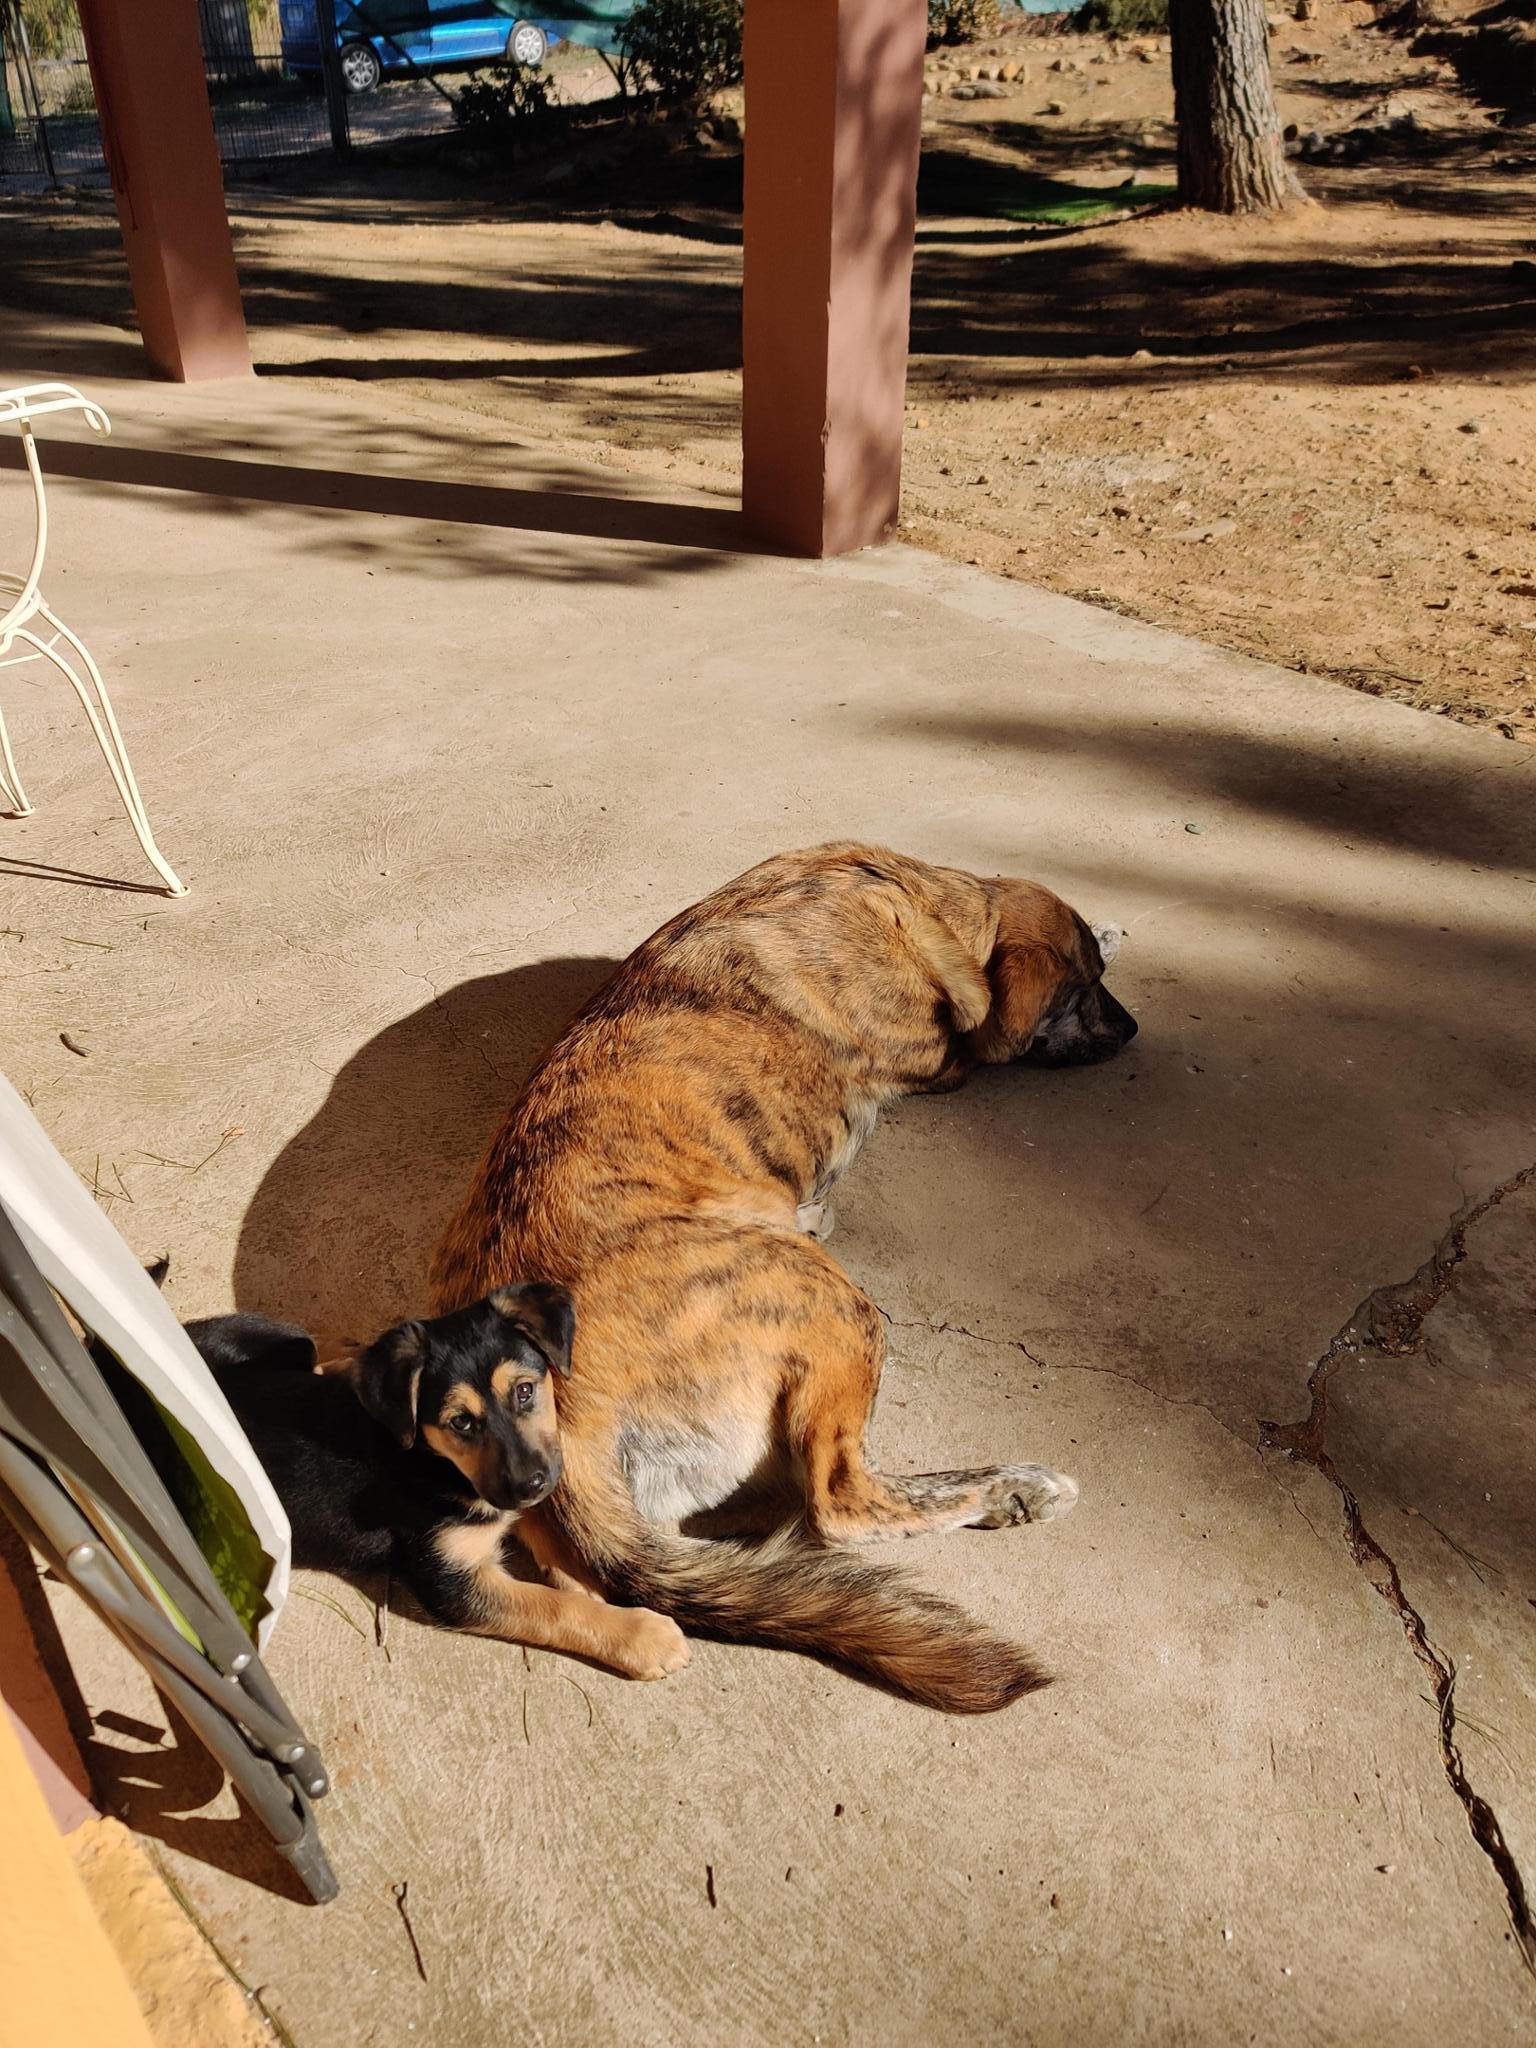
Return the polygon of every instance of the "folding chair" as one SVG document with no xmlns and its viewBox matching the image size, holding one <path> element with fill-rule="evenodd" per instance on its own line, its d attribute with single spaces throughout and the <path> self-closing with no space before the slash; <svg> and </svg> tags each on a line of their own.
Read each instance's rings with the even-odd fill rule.
<svg viewBox="0 0 1536 2048">
<path fill-rule="evenodd" d="M 318 1837 L 310 1804 L 329 1789 L 325 1764 L 266 1674 L 255 1638 L 272 1623 L 286 1585 L 287 1523 L 227 1404 L 150 1282 L 15 1093 L 0 1078 L 0 1504 L 30 1544 L 76 1589 L 134 1654 L 212 1754 L 317 1902 L 333 1898 L 338 1888 Z M 92 1357 L 60 1306 L 61 1298 L 96 1341 Z"/>
<path fill-rule="evenodd" d="M 112 430 L 106 413 L 69 384 L 49 383 L 0 391 L 0 424 L 17 424 L 34 493 L 35 531 L 31 564 L 24 577 L 0 573 L 0 669 L 42 659 L 51 662 L 75 689 L 143 851 L 173 897 L 188 893 L 156 844 L 104 681 L 94 660 L 80 638 L 57 617 L 41 595 L 40 584 L 48 538 L 48 516 L 43 476 L 31 424 L 40 415 L 80 409 L 94 432 L 106 435 Z M 15 817 L 31 815 L 33 808 L 22 785 L 3 716 L 0 712 L 0 800 Z M 74 655 L 79 667 L 60 648 L 61 640 Z M 38 621 L 48 633 L 47 639 L 33 628 Z M 12 652 L 18 642 L 29 651 Z"/>
</svg>

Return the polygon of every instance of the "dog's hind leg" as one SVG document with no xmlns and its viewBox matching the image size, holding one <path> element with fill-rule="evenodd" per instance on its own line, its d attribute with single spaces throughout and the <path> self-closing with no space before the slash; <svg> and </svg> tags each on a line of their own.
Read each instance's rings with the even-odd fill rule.
<svg viewBox="0 0 1536 2048">
<path fill-rule="evenodd" d="M 814 1533 L 825 1543 L 856 1543 L 897 1536 L 949 1532 L 965 1527 L 992 1528 L 1059 1517 L 1075 1504 L 1079 1489 L 1070 1477 L 1041 1466 L 1023 1465 L 912 1475 L 888 1475 L 872 1469 L 863 1444 L 885 1350 L 876 1312 L 870 1305 L 868 1317 L 855 1316 L 822 1326 L 817 1356 L 792 1392 L 786 1410 L 787 1434 L 805 1469 L 807 1517 Z"/>
</svg>

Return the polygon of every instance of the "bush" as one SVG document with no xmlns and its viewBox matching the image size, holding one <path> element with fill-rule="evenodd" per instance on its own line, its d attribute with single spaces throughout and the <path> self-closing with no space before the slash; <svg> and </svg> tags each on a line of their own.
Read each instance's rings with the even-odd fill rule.
<svg viewBox="0 0 1536 2048">
<path fill-rule="evenodd" d="M 670 107 L 698 107 L 721 91 L 742 81 L 742 0 L 640 0 L 621 32 L 623 56 L 639 72 L 648 77 L 660 101 Z"/>
<path fill-rule="evenodd" d="M 1167 34 L 1169 26 L 1169 0 L 1086 0 L 1072 16 L 1072 26 L 1080 32 L 1099 31 L 1115 38 L 1153 33 Z"/>
<path fill-rule="evenodd" d="M 970 43 L 996 34 L 1000 27 L 1000 0 L 928 0 L 928 48 Z"/>
<path fill-rule="evenodd" d="M 464 138 L 481 148 L 510 157 L 540 129 L 549 125 L 557 111 L 551 81 L 542 72 L 503 62 L 483 71 L 474 71 L 463 86 L 451 94 L 454 123 Z"/>
</svg>

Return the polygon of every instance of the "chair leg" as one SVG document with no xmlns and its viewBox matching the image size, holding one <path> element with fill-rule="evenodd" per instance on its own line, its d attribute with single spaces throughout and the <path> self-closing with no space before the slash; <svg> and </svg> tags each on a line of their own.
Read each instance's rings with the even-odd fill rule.
<svg viewBox="0 0 1536 2048">
<path fill-rule="evenodd" d="M 75 689 L 144 854 L 174 897 L 186 894 L 188 890 L 163 857 L 155 841 L 103 679 L 85 644 L 44 605 L 39 606 L 38 615 L 75 650 L 91 679 L 100 709 L 76 670 L 52 642 L 45 642 L 28 629 L 21 629 L 16 636 L 27 641 L 55 665 Z"/>
<path fill-rule="evenodd" d="M 33 815 L 34 807 L 27 797 L 18 772 L 10 739 L 2 712 L 0 712 L 0 762 L 4 763 L 0 771 L 0 798 L 4 803 L 7 814 L 17 818 Z"/>
</svg>

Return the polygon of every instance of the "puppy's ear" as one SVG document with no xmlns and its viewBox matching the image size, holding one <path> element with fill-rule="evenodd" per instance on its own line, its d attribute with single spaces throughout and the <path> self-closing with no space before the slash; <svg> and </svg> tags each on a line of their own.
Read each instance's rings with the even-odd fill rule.
<svg viewBox="0 0 1536 2048">
<path fill-rule="evenodd" d="M 349 1369 L 352 1387 L 365 1411 L 397 1438 L 408 1449 L 415 1441 L 417 1430 L 417 1398 L 426 1356 L 426 1336 L 419 1322 L 406 1322 L 388 1331 L 361 1352 Z"/>
<path fill-rule="evenodd" d="M 538 1282 L 496 1289 L 489 1297 L 492 1306 L 524 1330 L 543 1353 L 552 1369 L 565 1378 L 570 1374 L 575 1325 L 574 1305 L 569 1291 L 556 1283 Z"/>
<path fill-rule="evenodd" d="M 317 1355 L 313 1341 L 304 1330 L 257 1315 L 237 1313 L 192 1321 L 183 1326 L 198 1352 L 216 1375 L 223 1371 L 248 1367 L 281 1369 L 311 1372 Z"/>
</svg>

